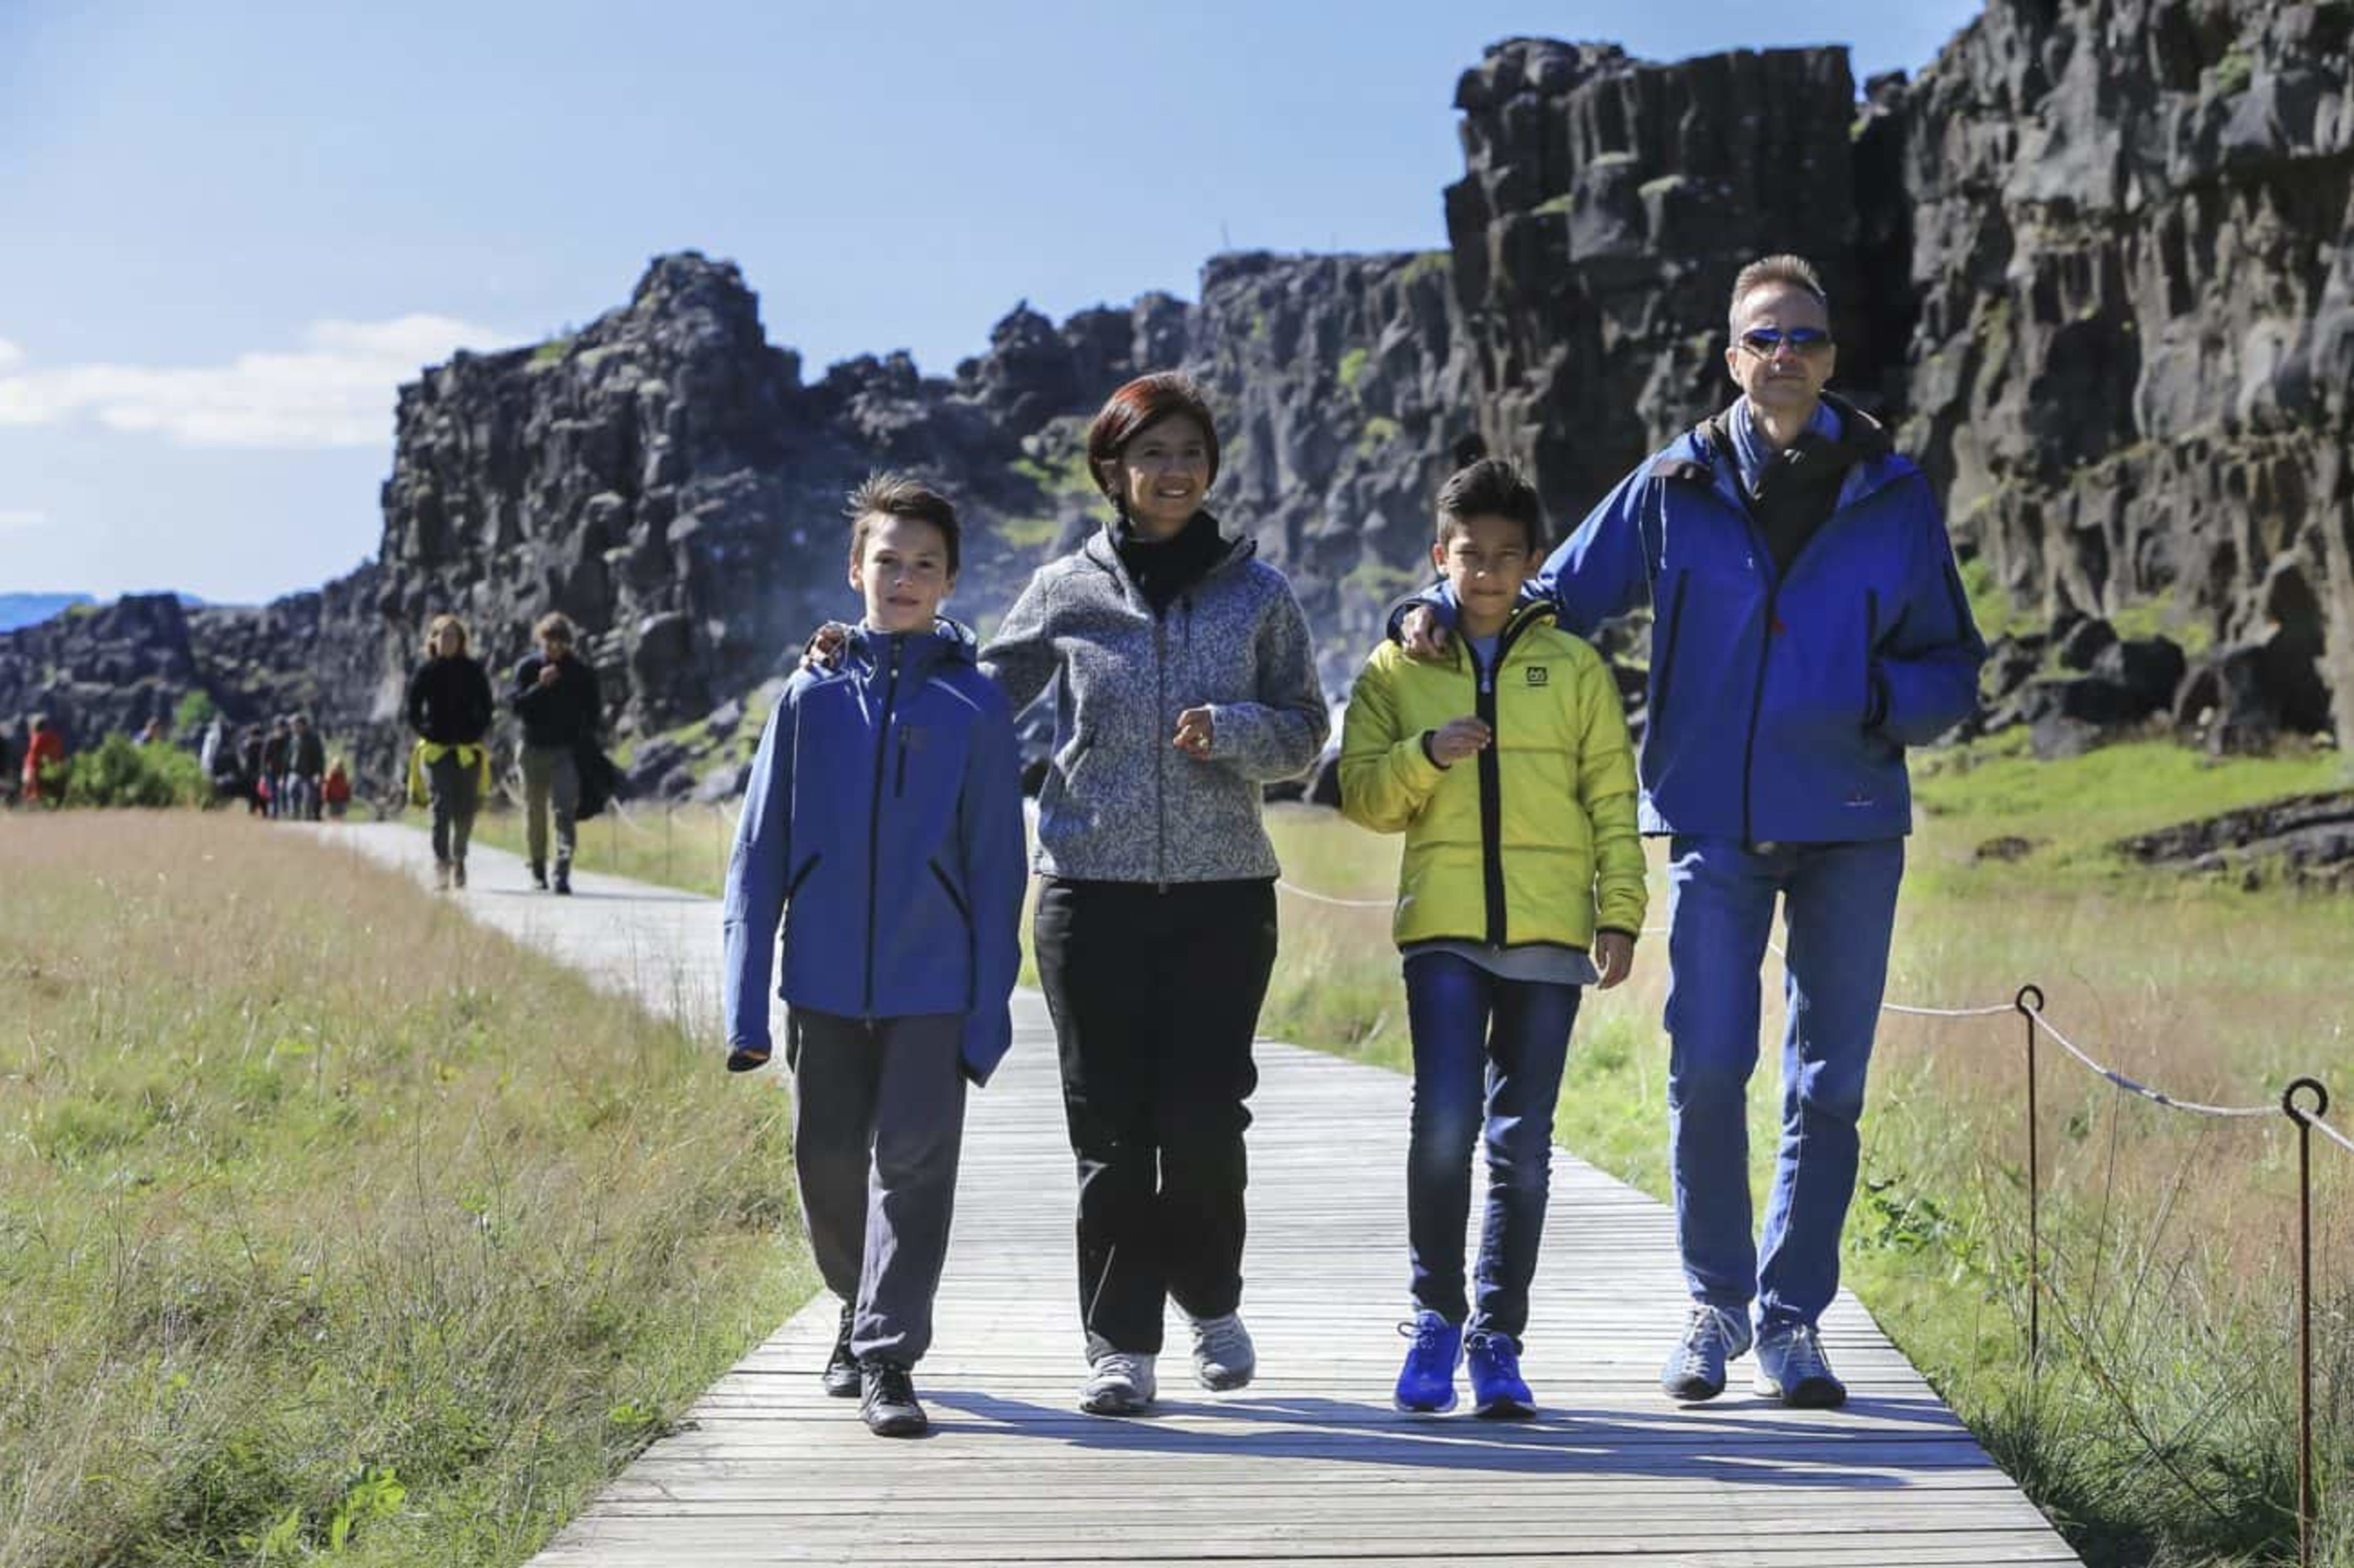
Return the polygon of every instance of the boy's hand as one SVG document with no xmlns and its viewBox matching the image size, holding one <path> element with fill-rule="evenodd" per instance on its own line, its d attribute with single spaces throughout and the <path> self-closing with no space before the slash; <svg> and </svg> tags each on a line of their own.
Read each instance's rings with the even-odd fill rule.
<svg viewBox="0 0 2354 1568">
<path fill-rule="evenodd" d="M 1447 656 L 1447 631 L 1428 605 L 1418 605 L 1405 613 L 1399 625 L 1404 650 L 1411 659 L 1422 662 L 1437 661 Z"/>
<path fill-rule="evenodd" d="M 1464 715 L 1449 722 L 1433 733 L 1429 747 L 1431 757 L 1442 768 L 1450 767 L 1458 761 L 1475 755 L 1491 743 L 1492 734 L 1488 725 L 1474 715 Z"/>
<path fill-rule="evenodd" d="M 1592 955 L 1600 974 L 1596 989 L 1605 991 L 1615 988 L 1628 979 L 1630 973 L 1635 943 L 1633 938 L 1622 932 L 1606 931 L 1596 934 Z"/>
<path fill-rule="evenodd" d="M 772 1055 L 769 1049 L 737 1047 L 731 1053 L 726 1062 L 726 1068 L 731 1073 L 741 1073 L 754 1070 L 767 1064 Z"/>
<path fill-rule="evenodd" d="M 851 630 L 842 622 L 828 620 L 821 625 L 805 648 L 801 662 L 801 668 L 817 672 L 831 671 L 838 666 L 842 650 Z"/>
<path fill-rule="evenodd" d="M 1205 759 L 1211 752 L 1213 742 L 1213 714 L 1209 706 L 1196 706 L 1182 711 L 1179 716 L 1177 728 L 1172 741 L 1172 747 L 1191 757 Z"/>
</svg>

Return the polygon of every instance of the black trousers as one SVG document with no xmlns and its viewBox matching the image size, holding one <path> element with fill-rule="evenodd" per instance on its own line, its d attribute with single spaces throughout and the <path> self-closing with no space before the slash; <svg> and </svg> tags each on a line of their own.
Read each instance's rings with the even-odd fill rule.
<svg viewBox="0 0 2354 1568">
<path fill-rule="evenodd" d="M 1157 1355 L 1168 1298 L 1198 1319 L 1234 1312 L 1240 1302 L 1246 1217 L 1247 1098 L 1257 1084 L 1251 1047 L 1278 944 L 1274 886 L 1264 881 L 1155 885 L 1048 879 L 1038 896 L 1034 943 L 1043 987 L 1056 1029 L 1068 1128 L 1079 1178 L 1076 1227 L 1079 1306 L 1091 1359 L 1108 1350 Z"/>
</svg>

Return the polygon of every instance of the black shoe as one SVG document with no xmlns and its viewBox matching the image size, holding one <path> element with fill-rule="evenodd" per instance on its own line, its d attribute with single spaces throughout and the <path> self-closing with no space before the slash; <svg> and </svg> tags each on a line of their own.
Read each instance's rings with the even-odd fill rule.
<svg viewBox="0 0 2354 1568">
<path fill-rule="evenodd" d="M 870 1431 L 879 1436 L 899 1437 L 919 1436 L 928 1429 L 928 1419 L 917 1399 L 907 1369 L 876 1357 L 860 1362 L 862 1383 L 862 1417 Z"/>
<path fill-rule="evenodd" d="M 572 892 L 569 879 L 568 865 L 565 863 L 559 862 L 555 869 L 553 886 L 554 893 L 559 895 L 569 895 Z"/>
<path fill-rule="evenodd" d="M 540 891 L 546 891 L 549 886 L 544 863 L 535 862 L 530 864 L 530 873 L 534 887 Z"/>
<path fill-rule="evenodd" d="M 822 1384 L 826 1393 L 835 1397 L 859 1397 L 862 1392 L 862 1378 L 859 1363 L 850 1349 L 854 1308 L 846 1303 L 843 1308 L 838 1335 L 822 1373 Z"/>
</svg>

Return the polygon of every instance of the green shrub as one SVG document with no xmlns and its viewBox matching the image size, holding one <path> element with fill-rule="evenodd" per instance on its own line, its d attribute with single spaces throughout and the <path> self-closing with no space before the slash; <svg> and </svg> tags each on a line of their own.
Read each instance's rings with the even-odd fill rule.
<svg viewBox="0 0 2354 1568">
<path fill-rule="evenodd" d="M 217 709 L 208 693 L 199 689 L 190 691 L 183 696 L 175 709 L 174 725 L 175 731 L 183 732 L 200 727 L 209 723 L 216 715 Z"/>
<path fill-rule="evenodd" d="M 97 748 L 69 760 L 65 768 L 64 805 L 80 808 L 159 808 L 200 805 L 209 798 L 211 789 L 196 758 L 164 743 L 141 747 L 119 733 L 106 737 Z"/>
</svg>

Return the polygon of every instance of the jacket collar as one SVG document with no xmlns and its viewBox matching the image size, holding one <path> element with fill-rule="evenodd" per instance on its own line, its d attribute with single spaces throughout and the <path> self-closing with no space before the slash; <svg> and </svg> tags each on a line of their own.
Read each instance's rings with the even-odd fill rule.
<svg viewBox="0 0 2354 1568">
<path fill-rule="evenodd" d="M 936 616 L 931 631 L 888 634 L 871 630 L 861 624 L 852 627 L 846 644 L 846 667 L 868 677 L 882 668 L 888 659 L 890 643 L 899 641 L 900 672 L 903 676 L 921 676 L 940 666 L 977 663 L 978 639 L 970 628 L 947 616 Z"/>
<path fill-rule="evenodd" d="M 1126 597 L 1140 597 L 1118 555 L 1113 522 L 1108 522 L 1086 538 L 1079 552 L 1091 564 L 1114 577 Z M 1246 535 L 1225 541 L 1225 549 L 1202 577 L 1204 583 L 1256 556 L 1256 541 Z"/>
<path fill-rule="evenodd" d="M 1709 484 L 1735 509 L 1746 509 L 1740 493 L 1738 466 L 1728 421 L 1729 408 L 1702 420 L 1668 448 L 1650 467 L 1654 477 Z M 1842 508 L 1852 504 L 1898 478 L 1904 470 L 1896 462 L 1893 436 L 1883 423 L 1838 394 L 1826 392 L 1822 397 L 1842 422 L 1840 443 L 1853 452 L 1856 461 L 1840 498 Z"/>
</svg>

